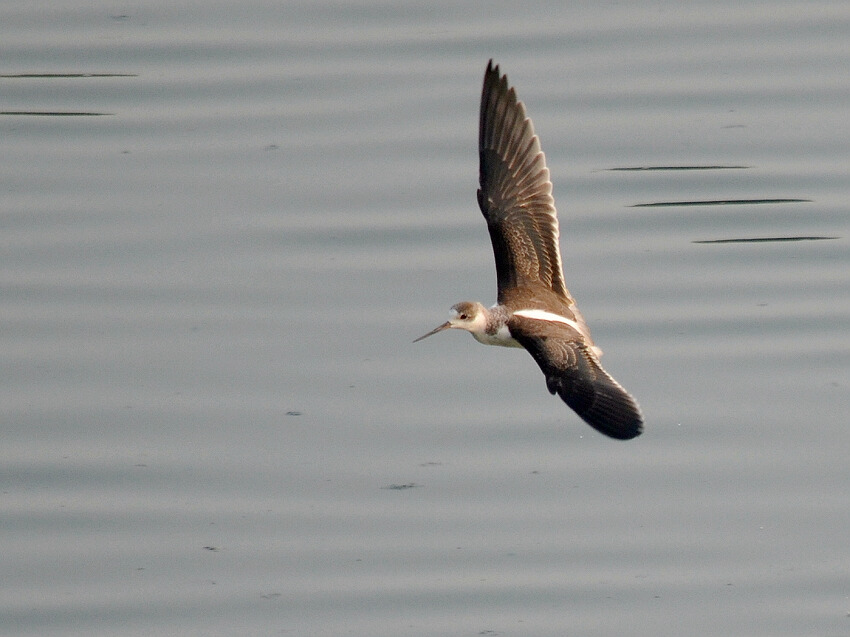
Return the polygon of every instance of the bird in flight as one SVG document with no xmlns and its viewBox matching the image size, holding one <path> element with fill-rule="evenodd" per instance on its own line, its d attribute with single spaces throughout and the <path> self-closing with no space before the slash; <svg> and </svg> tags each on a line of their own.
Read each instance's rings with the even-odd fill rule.
<svg viewBox="0 0 850 637">
<path fill-rule="evenodd" d="M 450 319 L 414 342 L 448 329 L 464 329 L 482 344 L 526 348 L 544 373 L 549 393 L 556 394 L 586 422 L 600 432 L 612 438 L 626 440 L 634 438 L 642 432 L 643 419 L 639 406 L 631 395 L 603 369 L 600 362 L 601 350 L 594 345 L 589 329 L 564 283 L 559 244 L 559 228 L 548 168 L 532 123 L 508 80 L 490 60 L 484 78 L 480 111 L 479 136 L 480 184 L 477 194 L 478 204 L 487 223 L 495 258 L 497 277 L 497 304 L 488 309 L 478 302 L 460 302 L 452 307 Z"/>
</svg>

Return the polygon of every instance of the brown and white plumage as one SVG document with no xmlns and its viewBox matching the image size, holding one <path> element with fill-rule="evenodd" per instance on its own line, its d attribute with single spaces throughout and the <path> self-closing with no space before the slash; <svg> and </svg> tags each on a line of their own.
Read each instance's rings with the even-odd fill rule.
<svg viewBox="0 0 850 637">
<path fill-rule="evenodd" d="M 489 309 L 476 302 L 461 302 L 452 307 L 452 319 L 415 341 L 449 328 L 465 329 L 484 344 L 524 348 L 529 351 L 545 375 L 550 393 L 559 395 L 582 419 L 602 433 L 617 439 L 632 439 L 641 433 L 643 420 L 638 404 L 602 367 L 599 361 L 600 351 L 593 343 L 589 329 L 564 283 L 559 244 L 559 229 L 549 172 L 533 126 L 516 94 L 491 60 L 485 73 L 481 103 L 479 137 L 480 183 L 478 203 L 487 224 L 493 247 L 497 274 L 498 304 Z"/>
</svg>

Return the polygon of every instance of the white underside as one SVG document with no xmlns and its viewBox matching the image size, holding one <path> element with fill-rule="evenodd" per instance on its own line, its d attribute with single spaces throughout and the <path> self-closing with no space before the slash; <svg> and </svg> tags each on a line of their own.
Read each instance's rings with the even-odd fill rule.
<svg viewBox="0 0 850 637">
<path fill-rule="evenodd" d="M 502 325 L 495 335 L 490 335 L 485 332 L 473 332 L 473 337 L 480 343 L 487 345 L 522 348 L 522 346 L 519 342 L 512 338 L 506 325 Z"/>
</svg>

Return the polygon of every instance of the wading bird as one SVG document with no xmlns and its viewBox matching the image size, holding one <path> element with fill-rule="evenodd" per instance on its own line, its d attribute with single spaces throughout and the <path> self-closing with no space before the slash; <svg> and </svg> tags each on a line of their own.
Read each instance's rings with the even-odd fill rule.
<svg viewBox="0 0 850 637">
<path fill-rule="evenodd" d="M 491 59 L 485 74 L 482 93 L 479 132 L 480 186 L 477 195 L 479 206 L 487 224 L 494 252 L 497 275 L 497 304 L 488 309 L 478 302 L 462 302 L 451 307 L 451 319 L 413 342 L 448 329 L 464 329 L 482 344 L 526 348 L 543 371 L 549 392 L 558 395 L 587 423 L 605 435 L 618 439 L 631 439 L 641 434 L 643 421 L 639 407 L 631 395 L 602 368 L 599 359 L 601 352 L 593 343 L 589 329 L 564 283 L 559 245 L 559 229 L 549 172 L 540 144 L 524 106 Z"/>
</svg>

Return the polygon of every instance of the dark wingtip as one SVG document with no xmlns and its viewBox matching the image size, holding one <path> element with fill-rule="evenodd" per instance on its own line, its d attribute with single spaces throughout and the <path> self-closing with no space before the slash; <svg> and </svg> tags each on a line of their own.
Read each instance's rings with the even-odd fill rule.
<svg viewBox="0 0 850 637">
<path fill-rule="evenodd" d="M 598 431 L 613 439 L 620 440 L 630 440 L 635 438 L 643 433 L 643 422 L 638 414 L 637 418 L 625 423 L 616 423 L 613 427 L 611 421 L 594 422 L 586 418 L 584 420 Z"/>
<path fill-rule="evenodd" d="M 588 424 L 601 433 L 611 438 L 621 440 L 630 440 L 640 435 L 643 430 L 643 417 L 636 400 L 600 367 L 593 365 L 598 372 L 584 376 L 578 382 L 564 383 L 555 378 L 547 379 L 547 385 L 552 393 L 556 393 Z"/>
<path fill-rule="evenodd" d="M 630 440 L 640 435 L 643 430 L 643 417 L 637 404 L 632 397 L 618 386 L 619 392 L 597 391 L 594 402 L 583 412 L 577 411 L 578 415 L 591 426 L 605 435 L 617 440 Z"/>
<path fill-rule="evenodd" d="M 583 413 L 576 412 L 585 422 L 601 433 L 611 438 L 619 440 L 630 440 L 640 435 L 643 430 L 643 419 L 637 404 L 626 394 L 627 400 L 620 402 L 608 404 L 595 404 Z"/>
<path fill-rule="evenodd" d="M 502 76 L 501 74 L 499 65 L 494 63 L 492 57 L 488 62 L 487 68 L 485 72 L 484 85 L 486 90 L 487 85 L 496 84 L 503 80 L 507 85 L 507 76 Z M 505 90 L 507 90 L 506 86 Z"/>
</svg>

